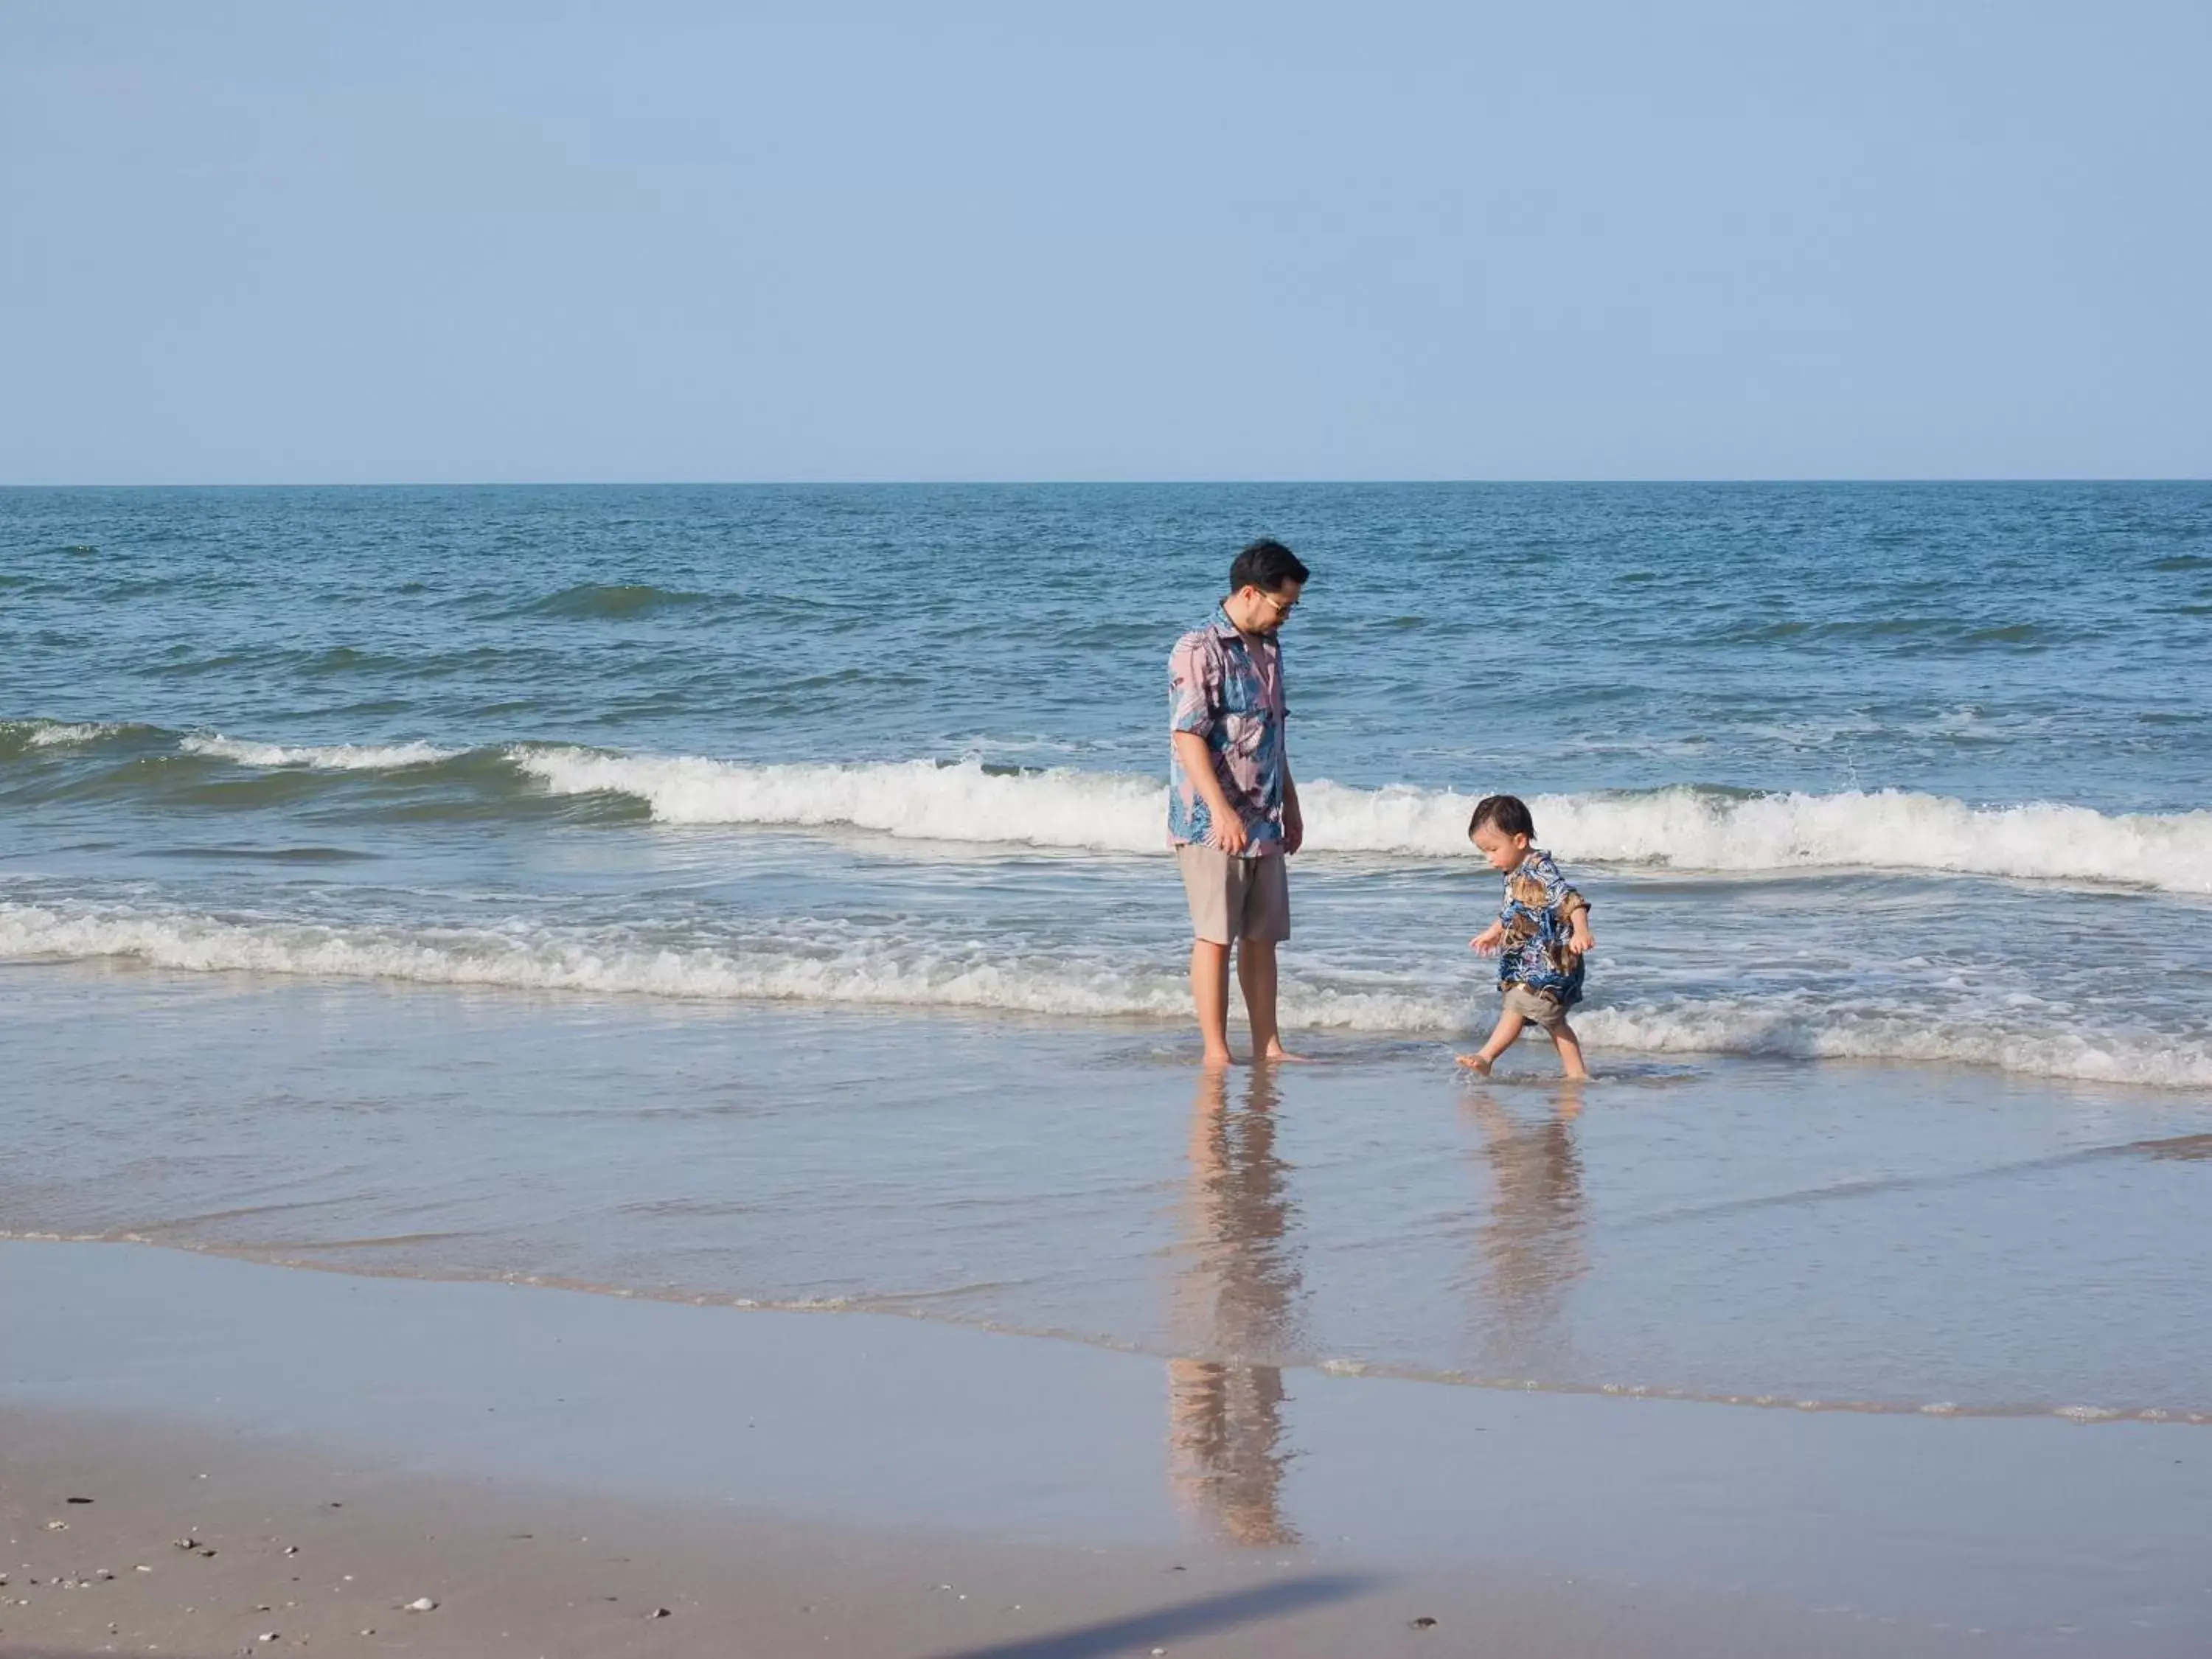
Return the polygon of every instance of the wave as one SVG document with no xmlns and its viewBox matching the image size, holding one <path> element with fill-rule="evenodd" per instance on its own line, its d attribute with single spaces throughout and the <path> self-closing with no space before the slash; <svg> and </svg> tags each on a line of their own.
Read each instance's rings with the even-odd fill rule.
<svg viewBox="0 0 2212 1659">
<path fill-rule="evenodd" d="M 463 749 L 444 748 L 418 741 L 393 744 L 280 745 L 212 736 L 187 736 L 178 743 L 180 751 L 259 768 L 301 767 L 325 770 L 362 771 L 402 769 L 453 760 L 470 751 Z"/>
<path fill-rule="evenodd" d="M 897 938 L 805 919 L 775 924 L 757 937 L 710 945 L 658 943 L 625 930 L 336 926 L 70 902 L 0 903 L 0 960 L 125 959 L 162 969 L 724 1001 L 765 1001 L 997 1012 L 1080 1018 L 1188 1019 L 1188 990 L 1180 966 L 1038 951 L 1004 953 L 976 943 Z M 2075 1025 L 2008 1018 L 1963 1002 L 1947 1011 L 1917 994 L 1888 1002 L 1864 997 L 1814 1007 L 1784 996 L 1673 997 L 1584 1008 L 1576 1025 L 1601 1062 L 1607 1054 L 1723 1054 L 1796 1060 L 1850 1059 L 1966 1066 L 2042 1078 L 2189 1089 L 2212 1088 L 2212 1043 L 2197 1036 L 2142 1027 Z M 1283 1022 L 1288 1029 L 1444 1039 L 1488 1024 L 1491 1001 L 1356 982 L 1331 984 L 1322 974 L 1295 969 L 1283 980 Z"/>
<path fill-rule="evenodd" d="M 76 908 L 0 902 L 0 959 L 121 958 L 181 971 L 226 971 L 715 1000 L 765 1000 L 986 1010 L 1082 1018 L 1182 1017 L 1188 993 L 1179 967 L 1131 974 L 1114 963 L 1044 955 L 1006 956 L 979 945 L 932 945 L 856 934 L 828 924 L 789 923 L 779 935 L 720 946 L 658 945 L 616 930 L 594 933 L 363 927 L 236 920 L 196 913 L 143 911 L 120 905 Z M 1303 1028 L 1410 1031 L 1452 1030 L 1457 1012 L 1449 1002 L 1321 988 L 1301 993 Z"/>
<path fill-rule="evenodd" d="M 404 771 L 469 792 L 485 812 L 525 812 L 532 799 L 605 795 L 633 802 L 660 823 L 849 830 L 953 844 L 1156 854 L 1166 847 L 1164 787 L 1158 777 L 1070 769 L 1038 769 L 988 764 L 981 760 L 751 763 L 696 756 L 634 754 L 535 743 L 468 749 L 428 743 L 277 744 L 207 733 L 173 737 L 151 727 L 0 721 L 0 757 L 94 744 L 128 732 L 190 754 L 250 767 L 353 774 Z M 1532 797 L 1540 840 L 1565 861 L 1741 875 L 1865 870 L 2108 884 L 2183 894 L 2212 894 L 2212 811 L 2118 814 L 2057 803 L 1978 805 L 1949 797 L 1894 790 L 1830 793 L 1766 793 L 1680 785 L 1655 789 Z M 1458 861 L 1473 857 L 1464 830 L 1480 792 L 1395 785 L 1365 789 L 1319 780 L 1302 787 L 1311 852 Z M 134 768 L 114 774 L 116 793 L 163 787 L 160 777 Z"/>
<path fill-rule="evenodd" d="M 2122 815 L 2051 803 L 1980 808 L 1950 798 L 1897 791 L 1762 794 L 1679 786 L 1651 791 L 1536 797 L 1530 801 L 1543 840 L 1562 860 L 1738 873 L 1800 870 L 1879 869 L 2117 884 L 2177 892 L 2212 893 L 2212 811 Z M 657 821 L 679 824 L 843 825 L 902 837 L 1129 853 L 1156 852 L 1165 843 L 1162 787 L 1152 778 L 1061 769 L 1037 772 L 988 768 L 978 761 L 752 765 L 691 757 L 638 757 L 574 749 L 520 747 L 514 762 L 556 795 L 611 792 L 643 801 Z M 1470 857 L 1465 829 L 1478 795 L 1400 785 L 1364 790 L 1322 781 L 1301 787 L 1311 851 L 1449 859 Z"/>
<path fill-rule="evenodd" d="M 567 589 L 524 607 L 526 614 L 569 619 L 622 619 L 647 615 L 663 609 L 688 607 L 708 602 L 710 595 L 637 584 L 620 585 L 584 584 Z"/>
<path fill-rule="evenodd" d="M 78 747 L 100 743 L 133 730 L 127 725 L 102 722 L 70 722 L 39 719 L 0 720 L 0 755 L 41 750 Z"/>
<path fill-rule="evenodd" d="M 1932 1013 L 1923 1000 L 1911 1006 L 1840 1006 L 1814 1013 L 1784 998 L 1741 997 L 1701 1001 L 1689 999 L 1588 1009 L 1575 1015 L 1577 1032 L 1595 1049 L 1653 1054 L 1712 1054 L 1796 1060 L 1844 1059 L 1964 1066 L 2040 1078 L 2176 1088 L 2212 1088 L 2212 1043 L 2153 1030 L 2098 1028 L 2091 1035 L 2069 1028 L 2008 1026 L 1983 1017 Z"/>
</svg>

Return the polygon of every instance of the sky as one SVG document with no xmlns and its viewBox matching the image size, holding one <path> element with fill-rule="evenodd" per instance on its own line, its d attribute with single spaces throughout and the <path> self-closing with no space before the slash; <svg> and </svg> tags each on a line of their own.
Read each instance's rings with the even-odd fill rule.
<svg viewBox="0 0 2212 1659">
<path fill-rule="evenodd" d="M 2176 3 L 1705 3 L 1054 4 L 344 0 L 3 0 L 0 24 L 0 483 L 934 480 L 2212 477 L 2212 4 Z"/>
</svg>

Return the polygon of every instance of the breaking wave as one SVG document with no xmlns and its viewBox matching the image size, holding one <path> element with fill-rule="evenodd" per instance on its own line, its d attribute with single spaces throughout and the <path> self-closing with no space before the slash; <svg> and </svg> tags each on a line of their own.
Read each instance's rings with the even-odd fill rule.
<svg viewBox="0 0 2212 1659">
<path fill-rule="evenodd" d="M 547 797 L 607 796 L 634 803 L 661 823 L 852 830 L 939 843 L 1156 854 L 1165 848 L 1164 785 L 1157 776 L 1069 769 L 1039 770 L 963 760 L 752 763 L 695 756 L 637 754 L 532 743 L 466 749 L 421 741 L 285 745 L 206 733 L 176 736 L 143 726 L 21 720 L 0 722 L 0 758 L 85 750 L 78 764 L 100 764 L 112 738 L 248 767 L 330 773 L 330 787 L 349 787 L 343 775 L 396 773 L 470 792 L 487 814 L 522 811 Z M 1541 841 L 1564 860 L 1734 874 L 1870 870 L 2119 885 L 2183 894 L 2212 894 L 2212 810 L 2117 814 L 2057 802 L 1987 805 L 1915 792 L 1767 793 L 1680 785 L 1663 788 L 1531 797 Z M 1319 780 L 1302 786 L 1311 852 L 1452 860 L 1472 858 L 1465 825 L 1481 790 L 1394 785 L 1366 789 Z M 114 766 L 108 784 L 119 795 L 162 787 L 158 775 Z"/>
<path fill-rule="evenodd" d="M 1869 868 L 2118 884 L 2172 891 L 2212 893 L 2212 811 L 2108 815 L 2087 807 L 2046 804 L 1978 807 L 1949 798 L 1894 791 L 1764 795 L 1680 786 L 1650 791 L 1534 798 L 1541 840 L 1563 859 L 1732 872 Z M 1157 851 L 1164 843 L 1162 787 L 1155 780 L 1120 774 L 990 769 L 979 762 L 750 765 L 693 757 L 634 757 L 571 748 L 516 749 L 515 763 L 555 794 L 612 793 L 643 801 L 657 821 L 679 824 L 842 825 L 904 837 L 1136 853 Z M 1311 851 L 1455 859 L 1470 855 L 1465 830 L 1478 793 L 1400 786 L 1364 790 L 1319 781 L 1301 787 Z"/>
<path fill-rule="evenodd" d="M 441 747 L 420 741 L 393 744 L 280 745 L 212 736 L 185 736 L 178 745 L 182 752 L 228 760 L 246 766 L 264 768 L 297 767 L 328 770 L 362 771 L 398 769 L 437 763 L 461 757 L 466 750 Z"/>
<path fill-rule="evenodd" d="M 0 757 L 43 750 L 62 750 L 96 744 L 127 732 L 133 728 L 120 724 L 97 722 L 70 722 L 38 719 L 0 720 Z"/>
<path fill-rule="evenodd" d="M 0 902 L 0 960 L 125 959 L 162 969 L 728 1001 L 772 1001 L 1002 1012 L 1077 1018 L 1134 1018 L 1186 1022 L 1188 991 L 1180 961 L 1116 953 L 1003 952 L 977 941 L 894 934 L 805 918 L 765 923 L 751 936 L 668 945 L 623 928 L 348 927 L 145 909 L 118 904 Z M 1789 1059 L 1855 1059 L 1960 1065 L 2039 1077 L 2178 1088 L 2212 1088 L 2212 1043 L 2194 1033 L 2013 1017 L 1964 1001 L 1948 1010 L 1918 992 L 1893 1001 L 1866 994 L 1816 1005 L 1779 995 L 1652 998 L 1582 1009 L 1576 1025 L 1598 1056 L 1638 1054 L 1717 1054 Z M 1284 976 L 1283 1023 L 1294 1030 L 1446 1038 L 1488 1024 L 1491 997 L 1439 994 L 1376 984 L 1370 975 L 1332 983 L 1327 968 L 1301 965 Z"/>
</svg>

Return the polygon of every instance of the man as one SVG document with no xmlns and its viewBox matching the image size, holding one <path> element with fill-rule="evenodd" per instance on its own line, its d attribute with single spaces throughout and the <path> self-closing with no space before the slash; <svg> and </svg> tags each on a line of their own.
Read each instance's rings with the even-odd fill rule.
<svg viewBox="0 0 2212 1659">
<path fill-rule="evenodd" d="M 1194 1000 L 1208 1066 L 1231 1062 L 1226 1031 L 1228 964 L 1233 945 L 1256 1060 L 1285 1058 L 1277 1023 L 1277 945 L 1291 933 L 1285 859 L 1303 843 L 1304 825 L 1288 763 L 1279 630 L 1297 604 L 1310 571 L 1285 545 L 1263 539 L 1243 550 L 1231 567 L 1230 592 L 1206 625 L 1182 637 L 1170 657 L 1172 764 L 1168 827 L 1181 868 L 1194 933 L 1190 968 Z"/>
</svg>

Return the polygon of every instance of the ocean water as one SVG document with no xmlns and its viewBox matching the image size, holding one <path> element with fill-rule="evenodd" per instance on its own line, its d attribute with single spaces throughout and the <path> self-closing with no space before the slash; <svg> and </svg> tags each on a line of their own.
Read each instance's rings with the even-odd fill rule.
<svg viewBox="0 0 2212 1659">
<path fill-rule="evenodd" d="M 0 1230 L 133 1237 L 410 1272 L 509 1274 L 712 1299 L 891 1307 L 1147 1348 L 1483 1379 L 1990 1408 L 2106 1401 L 2208 1412 L 2203 1186 L 2212 1092 L 2212 484 L 639 488 L 0 491 L 0 969 L 17 1051 Z M 1320 1065 L 1267 1101 L 1192 1102 L 1181 893 L 1163 847 L 1166 652 L 1211 607 L 1234 549 L 1260 532 L 1285 538 L 1316 572 L 1285 641 L 1292 759 L 1309 810 L 1283 1011 Z M 1549 1059 L 1524 1048 L 1496 1097 L 1462 1091 L 1449 1045 L 1489 1022 L 1494 993 L 1465 944 L 1494 910 L 1497 881 L 1463 841 L 1473 799 L 1504 788 L 1530 798 L 1545 842 L 1593 899 L 1598 941 L 1581 1029 L 1604 1084 L 1575 1112 L 1534 1088 Z M 1676 1216 L 1664 1275 L 1638 1267 L 1636 1230 Z"/>
<path fill-rule="evenodd" d="M 171 967 L 1175 1019 L 1184 920 L 1161 853 L 1164 653 L 1218 594 L 1227 555 L 1257 530 L 1282 534 L 1318 572 L 1286 643 L 1294 763 L 1311 808 L 1285 1012 L 1298 1028 L 1443 1035 L 1482 1022 L 1486 988 L 1463 951 L 1494 884 L 1463 842 L 1471 799 L 1495 788 L 1532 798 L 1541 837 L 1590 889 L 1600 921 L 1588 1036 L 1607 1052 L 1884 1056 L 2173 1086 L 2212 1086 L 2212 486 L 2181 485 L 687 489 L 7 491 L 0 517 L 0 953 L 124 957 Z"/>
</svg>

